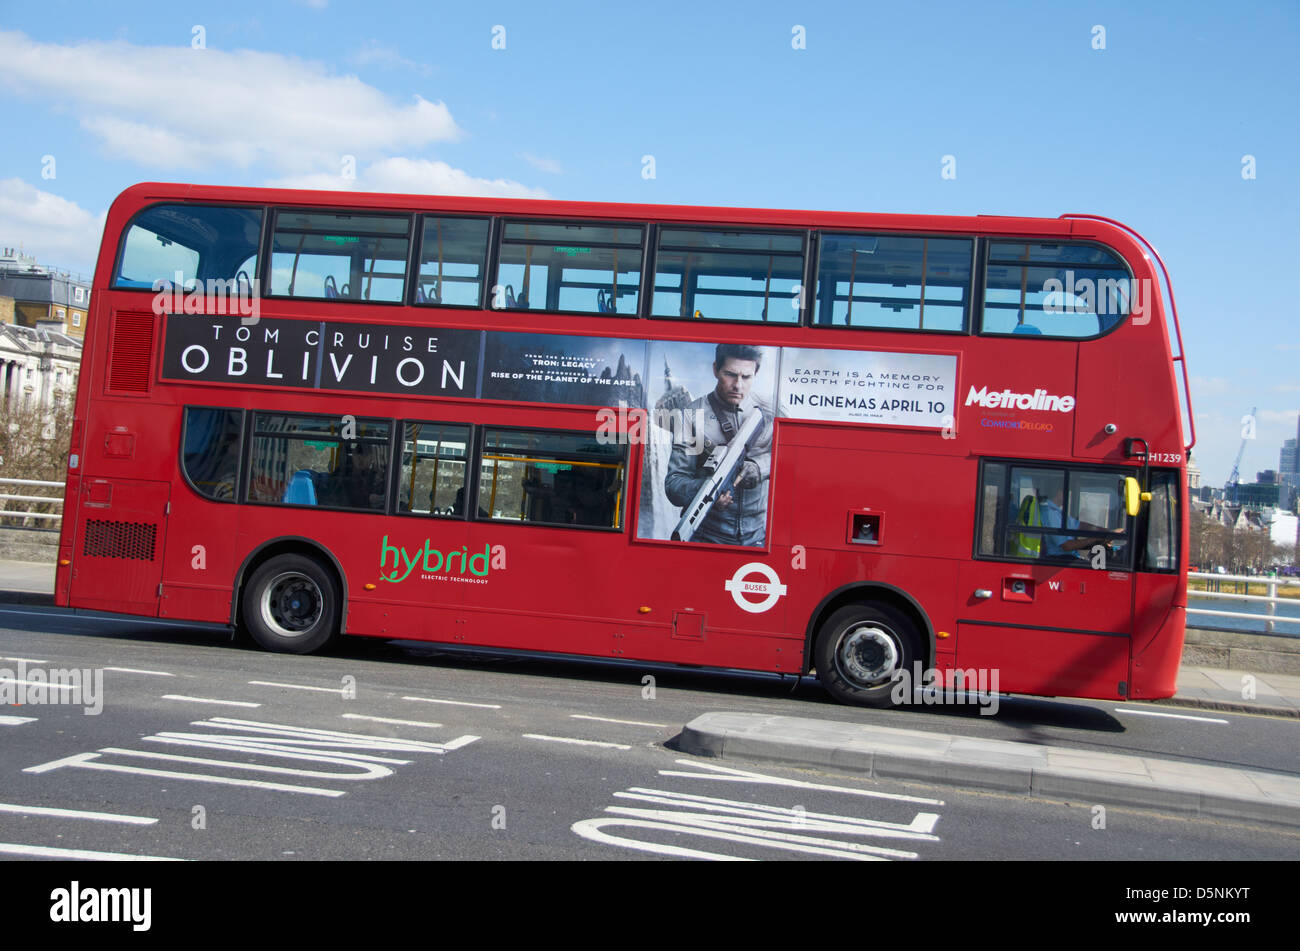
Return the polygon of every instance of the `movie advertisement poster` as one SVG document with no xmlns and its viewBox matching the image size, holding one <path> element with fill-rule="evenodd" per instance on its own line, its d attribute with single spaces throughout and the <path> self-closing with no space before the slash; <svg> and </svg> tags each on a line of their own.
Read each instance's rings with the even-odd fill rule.
<svg viewBox="0 0 1300 951">
<path fill-rule="evenodd" d="M 487 332 L 480 397 L 484 398 L 527 402 L 617 407 L 621 404 L 641 409 L 645 405 L 644 374 L 646 347 L 645 340 L 521 333 Z"/>
<path fill-rule="evenodd" d="M 166 319 L 162 377 L 174 380 L 427 396 L 474 397 L 476 385 L 480 332 L 475 330 L 422 328 L 408 326 L 270 319 L 244 324 L 238 317 L 170 315 Z"/>
<path fill-rule="evenodd" d="M 779 349 L 736 344 L 653 341 L 649 343 L 646 444 L 637 529 L 638 538 L 759 547 L 766 545 L 766 524 L 773 451 L 773 428 Z"/>
<path fill-rule="evenodd" d="M 780 416 L 793 418 L 837 422 L 878 424 L 937 429 L 951 424 L 955 414 L 957 359 L 955 355 L 783 348 L 780 378 Z"/>
</svg>

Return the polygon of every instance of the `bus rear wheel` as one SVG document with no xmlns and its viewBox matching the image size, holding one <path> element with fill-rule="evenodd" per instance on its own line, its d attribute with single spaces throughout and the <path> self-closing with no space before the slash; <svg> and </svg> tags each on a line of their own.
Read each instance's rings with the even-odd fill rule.
<svg viewBox="0 0 1300 951">
<path fill-rule="evenodd" d="M 854 604 L 837 609 L 820 627 L 815 646 L 815 662 L 819 680 L 835 699 L 846 704 L 876 707 L 892 707 L 895 676 L 900 671 L 910 671 L 913 663 L 920 655 L 920 635 L 914 623 L 896 608 L 882 604 Z"/>
<path fill-rule="evenodd" d="M 304 555 L 284 554 L 272 558 L 257 568 L 246 583 L 241 601 L 242 616 L 249 633 L 260 646 L 271 651 L 304 654 L 319 650 L 337 633 L 340 601 L 337 584 L 332 573 L 317 561 Z"/>
</svg>

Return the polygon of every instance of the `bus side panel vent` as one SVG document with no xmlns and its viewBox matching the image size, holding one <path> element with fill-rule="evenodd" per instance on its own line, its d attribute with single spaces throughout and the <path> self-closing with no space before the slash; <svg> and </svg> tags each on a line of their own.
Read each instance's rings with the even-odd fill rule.
<svg viewBox="0 0 1300 951">
<path fill-rule="evenodd" d="M 157 525 L 148 523 L 99 520 L 87 520 L 82 553 L 87 556 L 153 561 L 155 556 Z"/>
<path fill-rule="evenodd" d="M 114 317 L 112 334 L 108 388 L 115 392 L 146 394 L 151 390 L 150 370 L 154 339 L 154 316 L 147 314 L 117 313 Z"/>
</svg>

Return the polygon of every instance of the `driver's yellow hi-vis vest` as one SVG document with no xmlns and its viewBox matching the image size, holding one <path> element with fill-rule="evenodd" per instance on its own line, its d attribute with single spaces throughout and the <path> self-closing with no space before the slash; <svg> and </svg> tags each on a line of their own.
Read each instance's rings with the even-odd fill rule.
<svg viewBox="0 0 1300 951">
<path fill-rule="evenodd" d="M 1011 555 L 1019 557 L 1036 558 L 1041 556 L 1042 536 L 1038 534 L 1017 533 L 1011 536 Z M 1041 514 L 1036 496 L 1032 494 L 1023 500 L 1018 511 L 1017 524 L 1027 527 L 1042 527 Z"/>
</svg>

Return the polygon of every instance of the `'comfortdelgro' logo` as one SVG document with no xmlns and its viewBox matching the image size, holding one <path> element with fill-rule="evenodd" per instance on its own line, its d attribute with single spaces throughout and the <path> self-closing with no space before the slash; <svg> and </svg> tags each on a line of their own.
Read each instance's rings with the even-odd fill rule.
<svg viewBox="0 0 1300 951">
<path fill-rule="evenodd" d="M 103 708 L 103 669 L 29 668 L 25 661 L 19 661 L 17 670 L 0 667 L 0 705 L 59 705 L 82 706 L 85 715 L 99 715 Z"/>
<path fill-rule="evenodd" d="M 1075 408 L 1075 398 L 1071 396 L 1061 396 L 1051 395 L 1044 389 L 1036 389 L 1032 394 L 1016 393 L 1009 390 L 991 391 L 986 387 L 977 388 L 971 385 L 965 406 L 977 405 L 987 408 L 1051 411 L 1069 413 Z"/>
</svg>

